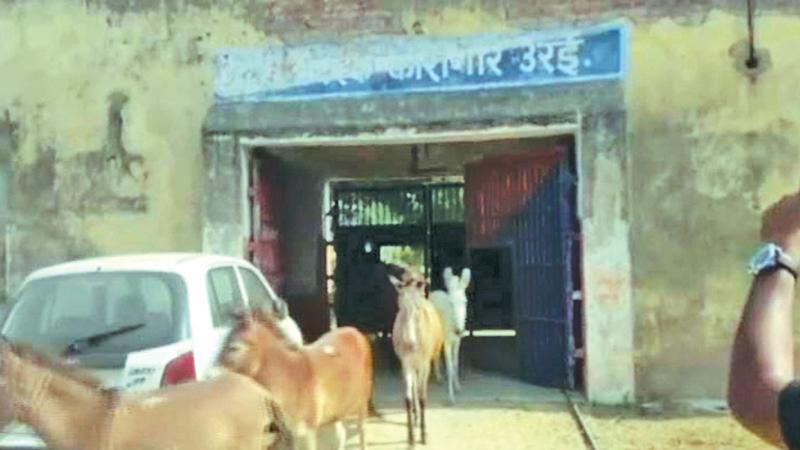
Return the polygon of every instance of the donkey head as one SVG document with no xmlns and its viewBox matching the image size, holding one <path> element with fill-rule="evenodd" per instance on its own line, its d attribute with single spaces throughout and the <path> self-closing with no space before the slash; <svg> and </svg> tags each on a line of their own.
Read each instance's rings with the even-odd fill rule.
<svg viewBox="0 0 800 450">
<path fill-rule="evenodd" d="M 455 316 L 454 318 L 458 334 L 463 336 L 465 334 L 468 299 L 466 295 L 466 290 L 469 286 L 471 279 L 471 270 L 465 267 L 462 271 L 460 276 L 454 275 L 451 267 L 446 267 L 443 272 L 443 279 L 451 304 L 452 304 Z"/>
<path fill-rule="evenodd" d="M 260 356 L 258 350 L 258 344 L 259 334 L 257 325 L 254 316 L 253 312 L 240 309 L 236 309 L 230 313 L 234 319 L 235 323 L 224 344 L 218 359 L 219 364 L 229 369 L 252 377 L 260 368 Z"/>
<path fill-rule="evenodd" d="M 392 275 L 389 275 L 389 280 L 398 292 L 398 302 L 399 306 L 407 305 L 411 302 L 413 302 L 425 297 L 425 290 L 427 283 L 423 277 L 417 275 L 407 274 L 400 279 L 399 279 Z"/>
<path fill-rule="evenodd" d="M 278 320 L 274 313 L 260 308 L 246 311 L 239 309 L 232 312 L 235 321 L 235 325 L 228 336 L 218 358 L 218 363 L 230 370 L 253 377 L 261 368 L 264 352 L 269 352 L 277 346 L 288 348 L 294 348 L 294 344 L 288 340 L 278 325 Z"/>
</svg>

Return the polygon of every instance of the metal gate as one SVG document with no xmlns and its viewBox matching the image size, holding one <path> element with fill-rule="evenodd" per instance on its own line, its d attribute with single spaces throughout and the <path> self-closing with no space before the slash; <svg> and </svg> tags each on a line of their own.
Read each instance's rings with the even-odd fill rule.
<svg viewBox="0 0 800 450">
<path fill-rule="evenodd" d="M 333 185 L 334 246 L 336 251 L 335 288 L 334 306 L 338 325 L 352 325 L 366 332 L 390 332 L 397 309 L 396 294 L 388 279 L 388 268 L 381 262 L 381 248 L 392 246 L 412 246 L 424 251 L 423 270 L 431 277 L 433 290 L 441 287 L 440 272 L 447 265 L 459 270 L 466 262 L 463 193 L 463 183 L 393 183 L 382 185 L 343 182 Z"/>
<path fill-rule="evenodd" d="M 282 193 L 281 188 L 282 184 L 279 178 L 278 160 L 271 156 L 259 155 L 249 160 L 248 195 L 250 203 L 251 219 L 250 234 L 246 246 L 246 253 L 250 261 L 261 270 L 264 275 L 279 295 L 283 294 L 285 274 L 280 244 L 280 217 Z"/>
<path fill-rule="evenodd" d="M 514 307 L 521 376 L 525 380 L 542 386 L 574 388 L 573 283 L 571 262 L 573 242 L 576 238 L 573 199 L 576 178 L 572 172 L 566 148 L 557 148 L 522 154 L 492 156 L 467 165 L 465 176 L 465 199 L 468 220 L 467 225 L 468 245 L 475 249 L 510 248 L 513 268 Z"/>
</svg>

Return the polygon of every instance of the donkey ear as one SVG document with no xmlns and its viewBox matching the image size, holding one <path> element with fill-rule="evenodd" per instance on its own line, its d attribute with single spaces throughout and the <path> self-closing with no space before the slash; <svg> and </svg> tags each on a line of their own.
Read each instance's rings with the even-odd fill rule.
<svg viewBox="0 0 800 450">
<path fill-rule="evenodd" d="M 388 275 L 389 280 L 396 289 L 400 289 L 404 287 L 405 283 L 397 278 L 393 275 Z"/>
<path fill-rule="evenodd" d="M 464 290 L 466 290 L 469 286 L 471 279 L 471 269 L 467 267 L 464 267 L 461 273 L 461 283 Z"/>
<path fill-rule="evenodd" d="M 278 297 L 275 301 L 273 307 L 276 317 L 280 320 L 286 319 L 289 315 L 288 304 L 283 298 Z"/>
<path fill-rule="evenodd" d="M 228 310 L 228 315 L 232 318 L 237 321 L 239 321 L 243 320 L 246 314 L 246 311 L 240 306 L 234 306 Z"/>
<path fill-rule="evenodd" d="M 453 272 L 452 267 L 446 267 L 443 271 L 442 277 L 445 284 L 446 285 L 448 285 L 453 276 Z"/>
</svg>

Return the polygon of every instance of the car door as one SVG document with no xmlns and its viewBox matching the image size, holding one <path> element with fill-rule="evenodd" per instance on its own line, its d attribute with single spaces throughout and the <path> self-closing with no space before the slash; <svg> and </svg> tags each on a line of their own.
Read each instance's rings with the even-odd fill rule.
<svg viewBox="0 0 800 450">
<path fill-rule="evenodd" d="M 207 368 L 212 366 L 224 342 L 234 323 L 234 320 L 230 313 L 236 308 L 244 307 L 245 302 L 238 275 L 233 265 L 223 265 L 210 268 L 206 274 L 206 287 L 209 311 L 211 318 L 212 332 L 208 348 L 196 348 L 196 360 L 198 375 L 202 378 Z"/>
<path fill-rule="evenodd" d="M 242 289 L 243 290 L 246 304 L 250 307 L 255 307 L 271 309 L 275 303 L 280 301 L 277 295 L 268 282 L 258 271 L 240 264 L 237 268 Z"/>
</svg>

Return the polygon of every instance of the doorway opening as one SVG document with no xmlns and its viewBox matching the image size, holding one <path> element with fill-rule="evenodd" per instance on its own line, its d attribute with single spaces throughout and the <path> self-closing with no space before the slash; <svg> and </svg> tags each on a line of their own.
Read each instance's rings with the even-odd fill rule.
<svg viewBox="0 0 800 450">
<path fill-rule="evenodd" d="M 318 235 L 319 273 L 326 319 L 329 307 L 334 313 L 333 325 L 350 325 L 385 338 L 390 334 L 397 306 L 388 275 L 396 264 L 417 268 L 429 277 L 432 290 L 444 288 L 441 273 L 447 266 L 459 273 L 464 266 L 472 269 L 467 325 L 470 335 L 465 341 L 465 359 L 478 368 L 508 373 L 537 385 L 575 389 L 583 389 L 583 321 L 580 222 L 577 212 L 578 180 L 575 140 L 573 134 L 529 139 L 499 139 L 494 141 L 304 147 L 265 147 L 254 150 L 252 158 L 272 158 L 302 180 L 294 184 L 318 188 L 319 207 L 330 226 L 327 240 Z M 293 204 L 295 218 L 283 213 L 278 235 L 290 234 L 300 227 L 299 220 L 313 220 L 314 208 L 302 212 L 299 202 L 282 201 L 283 205 Z M 281 247 L 281 258 L 297 261 L 310 244 L 289 239 Z M 290 287 L 300 268 L 282 270 Z"/>
</svg>

